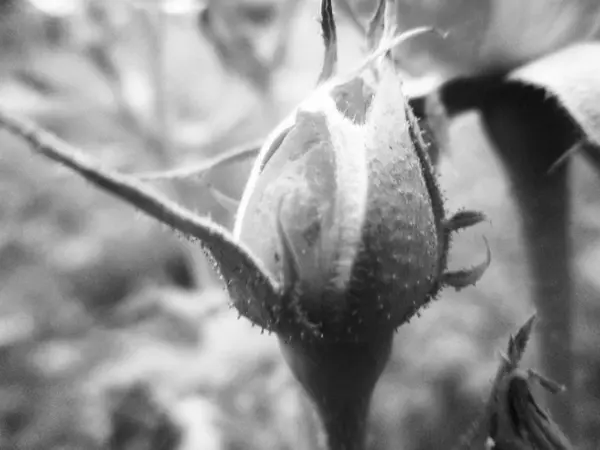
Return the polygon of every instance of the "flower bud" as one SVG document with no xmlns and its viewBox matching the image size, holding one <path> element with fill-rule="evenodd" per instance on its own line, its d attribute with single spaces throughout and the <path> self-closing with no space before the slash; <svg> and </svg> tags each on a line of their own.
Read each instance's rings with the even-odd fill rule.
<svg viewBox="0 0 600 450">
<path fill-rule="evenodd" d="M 310 336 L 332 342 L 347 341 L 367 341 L 390 332 L 408 320 L 437 293 L 444 283 L 460 287 L 475 283 L 487 266 L 489 260 L 474 270 L 445 274 L 450 231 L 475 224 L 483 218 L 479 213 L 462 212 L 458 218 L 446 221 L 441 195 L 417 124 L 403 95 L 401 82 L 390 61 L 384 60 L 379 74 L 380 79 L 374 90 L 359 76 L 300 105 L 291 124 L 279 138 L 272 141 L 276 147 L 265 150 L 256 165 L 254 175 L 243 196 L 235 227 L 236 238 L 245 244 L 283 286 L 281 301 L 291 312 L 290 328 L 279 332 L 303 338 Z"/>
</svg>

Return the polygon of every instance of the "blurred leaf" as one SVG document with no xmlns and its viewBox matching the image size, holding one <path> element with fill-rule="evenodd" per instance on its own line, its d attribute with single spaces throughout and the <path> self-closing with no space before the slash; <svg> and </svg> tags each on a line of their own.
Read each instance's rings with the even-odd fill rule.
<svg viewBox="0 0 600 450">
<path fill-rule="evenodd" d="M 600 24 L 600 4 L 595 0 L 532 0 L 525 3 L 519 0 L 459 0 L 451 2 L 440 0 L 423 1 L 415 0 L 397 0 L 399 30 L 422 25 L 434 26 L 448 32 L 450 37 L 444 42 L 423 39 L 395 52 L 401 59 L 407 70 L 414 75 L 440 74 L 445 78 L 460 75 L 485 73 L 510 70 L 522 64 L 576 42 L 591 39 L 598 35 Z"/>
<path fill-rule="evenodd" d="M 137 384 L 119 391 L 113 391 L 112 395 L 114 403 L 111 409 L 111 428 L 107 444 L 111 450 L 157 450 L 176 449 L 181 439 L 181 430 L 175 425 L 165 409 L 153 397 L 152 388 L 142 384 Z"/>
<path fill-rule="evenodd" d="M 582 146 L 582 150 L 591 156 L 590 160 L 595 163 L 596 168 L 600 170 L 600 79 L 598 75 L 600 71 L 600 43 L 590 42 L 571 46 L 534 61 L 515 70 L 509 75 L 508 80 L 542 89 L 551 97 L 555 99 L 582 131 L 587 145 Z"/>
<path fill-rule="evenodd" d="M 526 3 L 516 0 L 492 0 L 489 21 L 478 56 L 479 62 L 477 66 L 481 70 L 488 70 L 508 65 L 513 66 L 542 56 L 575 42 L 592 38 L 600 30 L 600 4 L 595 0 L 531 0 Z"/>
</svg>

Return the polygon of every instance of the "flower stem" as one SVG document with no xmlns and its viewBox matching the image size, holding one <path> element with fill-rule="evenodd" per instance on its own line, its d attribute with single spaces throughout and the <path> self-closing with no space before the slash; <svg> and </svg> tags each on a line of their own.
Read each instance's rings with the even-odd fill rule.
<svg viewBox="0 0 600 450">
<path fill-rule="evenodd" d="M 393 338 L 393 333 L 369 342 L 324 344 L 316 342 L 296 341 L 286 342 L 280 339 L 280 346 L 283 354 L 294 375 L 304 388 L 316 406 L 327 436 L 327 450 L 361 450 L 365 449 L 368 413 L 373 390 L 390 356 Z"/>
</svg>

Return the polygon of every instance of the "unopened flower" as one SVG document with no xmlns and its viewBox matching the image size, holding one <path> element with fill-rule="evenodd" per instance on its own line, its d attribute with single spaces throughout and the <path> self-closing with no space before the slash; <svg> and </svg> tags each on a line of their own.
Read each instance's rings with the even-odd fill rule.
<svg viewBox="0 0 600 450">
<path fill-rule="evenodd" d="M 264 318 L 259 324 L 289 338 L 314 338 L 329 342 L 367 341 L 375 336 L 389 333 L 406 321 L 433 297 L 445 283 L 459 287 L 473 283 L 480 277 L 489 260 L 471 271 L 445 273 L 450 232 L 480 222 L 483 216 L 473 212 L 463 212 L 449 220 L 445 216 L 441 195 L 417 124 L 402 92 L 402 82 L 389 59 L 384 56 L 378 60 L 377 81 L 372 84 L 359 74 L 350 78 L 335 75 L 323 82 L 315 91 L 272 136 L 263 147 L 243 196 L 234 231 L 237 240 L 245 243 L 270 274 L 280 281 L 280 294 L 274 303 L 260 301 L 247 307 L 258 311 L 252 316 Z"/>
</svg>

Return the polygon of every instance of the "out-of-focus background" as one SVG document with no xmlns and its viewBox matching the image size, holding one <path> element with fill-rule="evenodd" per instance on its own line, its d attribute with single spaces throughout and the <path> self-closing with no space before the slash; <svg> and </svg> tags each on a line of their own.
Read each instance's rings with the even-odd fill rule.
<svg viewBox="0 0 600 450">
<path fill-rule="evenodd" d="M 314 414 L 280 357 L 275 337 L 262 334 L 228 307 L 226 295 L 199 248 L 52 163 L 32 155 L 22 143 L 1 130 L 0 134 L 0 449 L 30 450 L 87 449 L 273 449 L 314 450 L 318 439 Z M 317 0 L 218 0 L 205 2 L 164 0 L 161 11 L 152 0 L 1 0 L 0 5 L 0 106 L 28 117 L 117 170 L 136 172 L 191 166 L 239 144 L 263 137 L 315 84 L 322 55 Z M 485 257 L 482 233 L 489 240 L 494 262 L 478 286 L 456 293 L 448 289 L 419 317 L 398 331 L 392 360 L 378 386 L 373 403 L 369 449 L 451 449 L 482 410 L 507 336 L 531 314 L 530 283 L 515 205 L 503 171 L 479 125 L 476 114 L 459 117 L 449 129 L 450 146 L 441 159 L 440 180 L 450 212 L 462 207 L 482 210 L 491 222 L 466 231 L 453 240 L 450 267 L 470 266 Z M 600 393 L 590 387 L 600 375 L 600 181 L 586 164 L 575 157 L 573 167 L 575 274 L 577 285 L 577 382 L 578 417 L 586 448 L 596 448 L 600 437 Z M 152 182 L 176 201 L 227 226 L 232 226 L 231 199 L 239 198 L 253 161 L 250 157 L 198 178 Z M 463 30 L 465 47 L 483 21 L 484 8 L 471 1 L 451 2 L 402 0 L 407 9 L 403 27 L 441 21 Z M 336 3 L 342 69 L 351 67 L 363 55 L 362 38 L 342 2 Z M 453 50 L 437 45 L 430 53 L 424 50 L 410 61 L 412 70 L 440 58 L 453 61 Z M 361 19 L 372 10 L 373 1 L 348 2 Z M 535 367 L 535 341 L 525 363 Z"/>
</svg>

